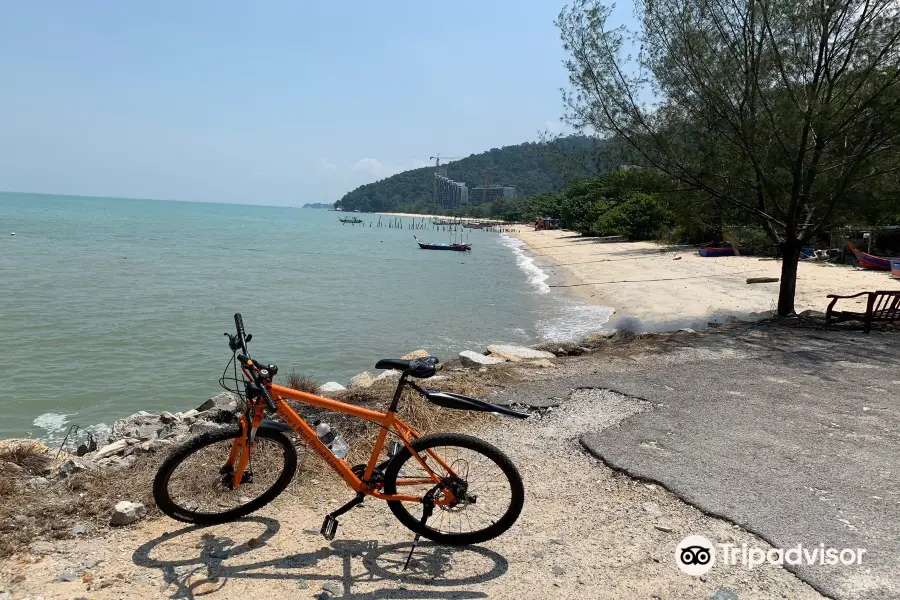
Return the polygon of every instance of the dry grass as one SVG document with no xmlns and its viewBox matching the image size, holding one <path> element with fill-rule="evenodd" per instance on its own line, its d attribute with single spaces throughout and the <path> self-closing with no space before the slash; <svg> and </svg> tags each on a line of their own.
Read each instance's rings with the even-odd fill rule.
<svg viewBox="0 0 900 600">
<path fill-rule="evenodd" d="M 307 375 L 296 372 L 291 372 L 287 377 L 285 386 L 300 391 L 315 394 L 321 384 L 314 378 Z"/>
</svg>

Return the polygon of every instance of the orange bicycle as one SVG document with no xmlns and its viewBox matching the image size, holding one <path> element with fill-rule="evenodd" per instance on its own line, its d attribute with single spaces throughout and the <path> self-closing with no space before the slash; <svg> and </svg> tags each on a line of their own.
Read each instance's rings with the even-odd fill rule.
<svg viewBox="0 0 900 600">
<path fill-rule="evenodd" d="M 265 365 L 250 358 L 241 313 L 234 316 L 237 333 L 228 335 L 234 361 L 240 365 L 244 390 L 238 424 L 196 436 L 174 451 L 161 466 L 155 478 L 153 492 L 158 507 L 169 516 L 183 522 L 206 525 L 228 522 L 258 510 L 283 492 L 296 473 L 297 457 L 295 446 L 285 433 L 296 432 L 357 493 L 352 500 L 326 516 L 320 532 L 327 539 L 334 539 L 339 517 L 369 496 L 384 500 L 398 520 L 416 534 L 444 544 L 459 545 L 482 543 L 506 532 L 520 515 L 525 497 L 522 479 L 512 461 L 495 446 L 472 436 L 454 433 L 421 435 L 395 414 L 404 388 L 411 387 L 427 400 L 445 408 L 491 412 L 523 419 L 529 415 L 455 393 L 420 388 L 408 378 L 427 379 L 435 374 L 438 358 L 429 357 L 411 360 L 387 359 L 377 362 L 377 369 L 394 369 L 402 372 L 388 412 L 382 413 L 274 384 L 277 365 Z M 380 431 L 368 463 L 351 467 L 333 453 L 313 428 L 288 405 L 287 398 L 378 423 Z M 386 460 L 380 460 L 389 433 L 400 439 L 390 444 Z M 284 421 L 263 420 L 266 407 Z"/>
</svg>

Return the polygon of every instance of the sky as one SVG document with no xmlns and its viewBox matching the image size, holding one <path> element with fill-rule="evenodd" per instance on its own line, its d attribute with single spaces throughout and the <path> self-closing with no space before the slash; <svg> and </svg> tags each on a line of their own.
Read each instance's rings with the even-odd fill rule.
<svg viewBox="0 0 900 600">
<path fill-rule="evenodd" d="M 0 190 L 50 193 L 278 205 L 335 201 L 355 187 L 409 169 L 432 164 L 430 156 L 462 157 L 502 146 L 537 140 L 541 131 L 563 132 L 560 87 L 566 86 L 565 57 L 554 21 L 565 0 L 459 0 L 427 3 L 421 0 L 259 1 L 206 0 L 153 2 L 0 0 Z"/>
</svg>

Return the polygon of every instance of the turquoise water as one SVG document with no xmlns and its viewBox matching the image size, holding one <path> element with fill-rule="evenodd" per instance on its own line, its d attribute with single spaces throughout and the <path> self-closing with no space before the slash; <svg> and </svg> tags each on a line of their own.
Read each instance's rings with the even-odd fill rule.
<svg viewBox="0 0 900 600">
<path fill-rule="evenodd" d="M 295 208 L 0 193 L 0 322 L 3 326 L 3 346 L 0 437 L 27 436 L 55 439 L 68 424 L 90 425 L 109 422 L 140 410 L 187 410 L 218 391 L 217 381 L 230 355 L 223 332 L 233 330 L 233 312 L 243 313 L 254 357 L 278 364 L 282 374 L 295 371 L 342 383 L 384 357 L 395 357 L 420 347 L 445 360 L 465 349 L 482 350 L 488 342 L 532 343 L 540 339 L 563 339 L 601 328 L 609 311 L 550 291 L 545 272 L 518 248 L 519 241 L 487 232 L 471 231 L 472 253 L 421 251 L 414 245 L 413 233 L 427 241 L 449 241 L 449 233 L 368 227 L 379 215 L 361 215 L 367 226 L 341 225 L 335 212 Z"/>
</svg>

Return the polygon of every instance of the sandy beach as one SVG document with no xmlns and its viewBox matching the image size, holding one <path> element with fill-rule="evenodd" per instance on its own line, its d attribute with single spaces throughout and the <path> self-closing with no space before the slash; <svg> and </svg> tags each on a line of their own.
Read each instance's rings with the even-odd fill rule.
<svg viewBox="0 0 900 600">
<path fill-rule="evenodd" d="M 629 316 L 639 319 L 649 328 L 701 325 L 713 318 L 775 310 L 779 283 L 747 284 L 746 279 L 752 277 L 780 277 L 781 261 L 747 257 L 703 258 L 693 249 L 665 251 L 663 246 L 649 242 L 605 243 L 568 231 L 523 231 L 513 235 L 527 244 L 523 249 L 552 263 L 547 269 L 565 279 L 560 285 L 591 303 L 615 308 L 614 322 Z M 848 295 L 870 290 L 900 290 L 900 282 L 884 272 L 860 270 L 846 266 L 836 266 L 801 262 L 799 266 L 796 305 L 797 312 L 809 309 L 824 311 L 829 303 L 828 294 Z"/>
</svg>

